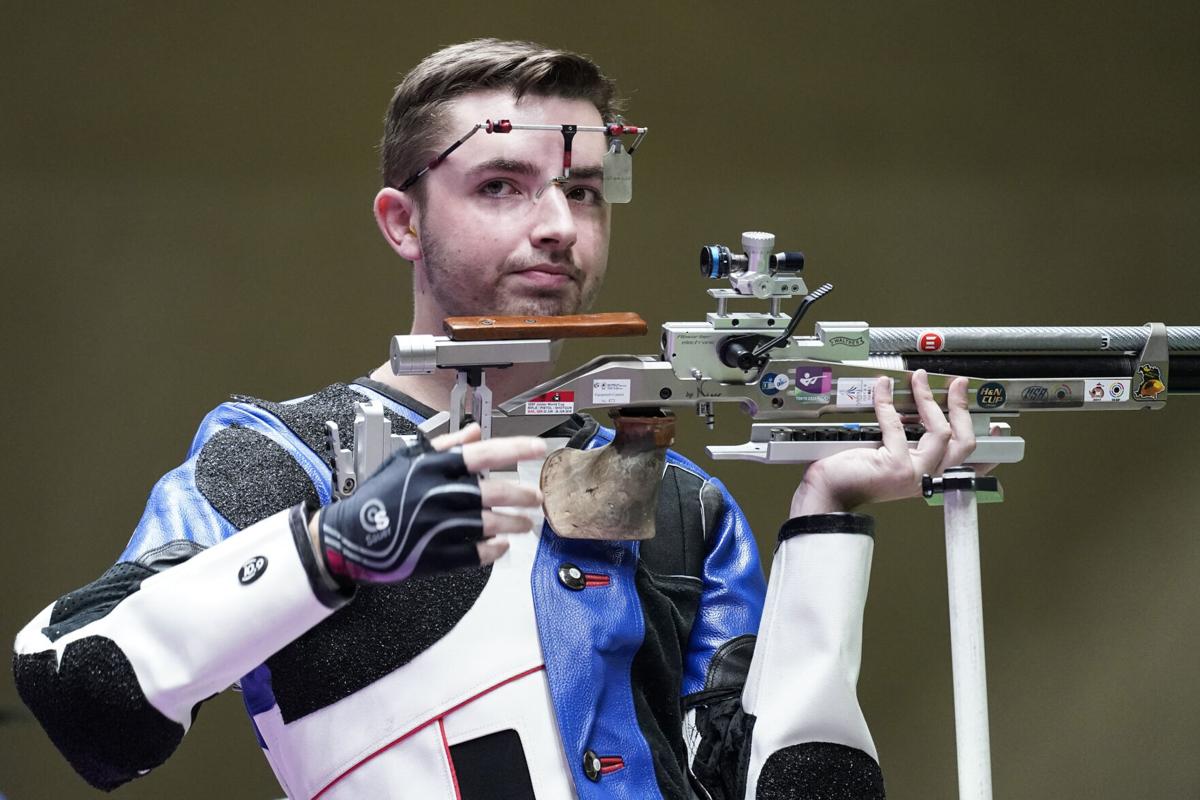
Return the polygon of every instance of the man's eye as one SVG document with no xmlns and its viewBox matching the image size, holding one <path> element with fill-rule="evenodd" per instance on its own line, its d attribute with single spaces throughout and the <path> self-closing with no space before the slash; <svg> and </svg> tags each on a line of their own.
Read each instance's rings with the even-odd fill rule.
<svg viewBox="0 0 1200 800">
<path fill-rule="evenodd" d="M 567 197 L 570 201 L 588 205 L 599 205 L 603 203 L 602 196 L 600 192 L 596 189 L 591 187 L 579 185 L 570 188 L 567 193 Z"/>
<path fill-rule="evenodd" d="M 516 188 L 510 181 L 499 179 L 496 179 L 485 182 L 479 189 L 480 193 L 488 196 L 497 197 L 504 197 L 519 194 Z"/>
</svg>

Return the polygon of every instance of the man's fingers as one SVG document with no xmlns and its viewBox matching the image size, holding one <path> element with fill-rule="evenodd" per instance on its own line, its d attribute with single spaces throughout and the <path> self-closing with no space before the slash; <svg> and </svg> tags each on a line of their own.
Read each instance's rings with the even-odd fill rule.
<svg viewBox="0 0 1200 800">
<path fill-rule="evenodd" d="M 481 500 L 484 508 L 508 507 L 535 508 L 539 507 L 543 501 L 542 493 L 537 487 L 518 483 L 513 481 L 490 478 L 480 480 Z"/>
<path fill-rule="evenodd" d="M 951 438 L 940 466 L 943 473 L 946 468 L 961 465 L 975 449 L 976 441 L 973 425 L 968 409 L 966 393 L 968 382 L 966 378 L 958 377 L 951 383 L 948 393 L 949 423 L 952 433 Z"/>
<path fill-rule="evenodd" d="M 438 451 L 444 451 L 456 446 L 480 440 L 481 428 L 477 423 L 471 423 L 458 431 L 440 435 L 431 440 L 431 446 Z"/>
<path fill-rule="evenodd" d="M 463 446 L 462 454 L 467 468 L 472 472 L 479 472 L 486 469 L 498 469 L 513 466 L 519 461 L 540 458 L 546 454 L 546 441 L 536 437 L 520 436 L 518 437 L 504 437 L 469 443 Z"/>
<path fill-rule="evenodd" d="M 531 531 L 533 527 L 532 519 L 519 515 L 501 513 L 483 509 L 482 513 L 484 538 L 490 538 L 500 534 L 508 534 L 525 533 Z"/>
<path fill-rule="evenodd" d="M 502 556 L 509 548 L 509 544 L 507 540 L 501 539 L 490 539 L 476 542 L 477 551 L 482 565 L 485 566 L 492 564 Z"/>
<path fill-rule="evenodd" d="M 912 377 L 912 386 L 914 398 L 925 432 L 921 437 L 914 452 L 914 465 L 918 473 L 935 473 L 944 456 L 951 437 L 952 430 L 934 397 L 928 381 L 928 373 L 924 370 L 917 370 Z"/>
<path fill-rule="evenodd" d="M 875 386 L 874 404 L 877 421 L 880 427 L 883 446 L 895 457 L 908 457 L 907 441 L 900 416 L 895 408 L 893 400 L 893 378 L 882 376 L 877 379 Z"/>
<path fill-rule="evenodd" d="M 984 476 L 988 475 L 998 467 L 999 463 L 974 464 L 973 468 L 977 475 Z M 989 429 L 989 436 L 1001 436 L 1004 432 L 1000 425 L 993 423 Z"/>
</svg>

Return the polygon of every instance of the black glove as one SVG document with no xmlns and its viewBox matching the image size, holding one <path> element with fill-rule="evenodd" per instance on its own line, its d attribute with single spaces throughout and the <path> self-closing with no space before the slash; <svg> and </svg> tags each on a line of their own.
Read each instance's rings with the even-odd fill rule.
<svg viewBox="0 0 1200 800">
<path fill-rule="evenodd" d="M 332 578 L 344 588 L 356 583 L 395 583 L 414 576 L 480 565 L 476 544 L 483 536 L 482 507 L 478 477 L 467 470 L 459 447 L 440 453 L 419 446 L 397 452 L 377 473 L 362 483 L 352 496 L 325 507 L 318 512 L 319 558 Z"/>
</svg>

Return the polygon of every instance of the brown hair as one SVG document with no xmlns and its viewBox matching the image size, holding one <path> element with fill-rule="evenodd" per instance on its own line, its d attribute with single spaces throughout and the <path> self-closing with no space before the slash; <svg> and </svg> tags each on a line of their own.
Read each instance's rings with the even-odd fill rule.
<svg viewBox="0 0 1200 800">
<path fill-rule="evenodd" d="M 526 94 L 588 100 L 594 104 L 605 121 L 613 121 L 624 103 L 616 97 L 616 85 L 588 57 L 568 51 L 550 49 L 536 43 L 489 38 L 469 41 L 444 48 L 426 57 L 404 77 L 395 90 L 385 117 L 385 131 L 381 143 L 381 172 L 384 185 L 395 188 L 436 155 L 437 141 L 444 133 L 442 114 L 447 104 L 460 95 L 479 90 L 510 89 L 518 99 Z"/>
</svg>

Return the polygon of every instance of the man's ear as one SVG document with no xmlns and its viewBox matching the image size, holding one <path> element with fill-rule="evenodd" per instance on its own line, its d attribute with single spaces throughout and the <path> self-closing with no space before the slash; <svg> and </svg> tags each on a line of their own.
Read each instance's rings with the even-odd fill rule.
<svg viewBox="0 0 1200 800">
<path fill-rule="evenodd" d="M 378 225 L 386 241 L 401 257 L 411 262 L 421 261 L 422 256 L 417 229 L 417 220 L 419 213 L 411 195 L 386 186 L 377 193 L 374 203 L 374 214 Z"/>
</svg>

